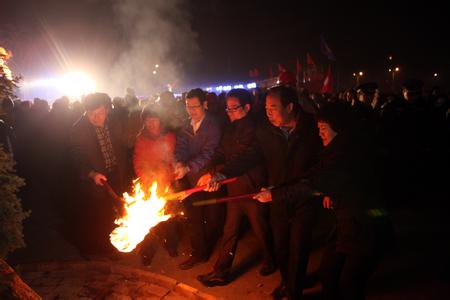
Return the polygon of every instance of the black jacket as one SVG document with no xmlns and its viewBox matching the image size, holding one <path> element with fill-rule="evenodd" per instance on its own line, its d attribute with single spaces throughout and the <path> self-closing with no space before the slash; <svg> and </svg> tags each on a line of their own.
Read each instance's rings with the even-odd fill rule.
<svg viewBox="0 0 450 300">
<path fill-rule="evenodd" d="M 337 250 L 346 253 L 357 253 L 365 255 L 372 254 L 376 247 L 381 245 L 380 238 L 389 238 L 389 224 L 380 193 L 380 175 L 378 171 L 379 162 L 375 154 L 373 145 L 360 134 L 353 132 L 344 132 L 338 134 L 322 152 L 318 163 L 312 167 L 304 179 L 294 184 L 273 191 L 273 197 L 281 200 L 294 199 L 305 199 L 309 197 L 299 197 L 299 195 L 312 194 L 312 192 L 321 192 L 332 199 L 337 221 Z"/>
<path fill-rule="evenodd" d="M 268 123 L 261 126 L 256 130 L 257 143 L 248 149 L 246 153 L 241 155 L 240 159 L 226 164 L 222 172 L 229 177 L 241 174 L 247 170 L 252 166 L 262 162 L 266 168 L 268 181 L 268 186 L 282 186 L 296 181 L 303 177 L 308 169 L 317 162 L 317 158 L 321 148 L 321 144 L 316 123 L 312 115 L 300 111 L 297 116 L 297 126 L 287 139 L 280 129 Z"/>
<path fill-rule="evenodd" d="M 226 127 L 219 146 L 210 163 L 211 168 L 215 171 L 220 171 L 223 166 L 229 164 L 233 164 L 241 158 L 241 156 L 251 151 L 257 147 L 256 130 L 256 125 L 254 121 L 251 117 L 247 116 L 242 119 L 237 120 L 230 124 Z M 249 168 L 243 175 L 239 176 L 237 180 L 227 185 L 228 194 L 231 196 L 256 192 L 266 185 L 266 176 L 264 167 L 260 164 L 256 164 L 255 166 Z"/>
<path fill-rule="evenodd" d="M 88 120 L 86 115 L 84 115 L 73 125 L 70 137 L 70 141 L 69 150 L 73 165 L 77 172 L 79 178 L 87 180 L 89 172 L 94 171 L 107 175 L 107 171 L 101 150 L 94 127 Z M 124 134 L 124 130 L 120 123 L 110 123 L 107 119 L 106 123 L 109 129 L 111 141 L 113 148 L 114 154 L 116 158 L 117 164 L 118 179 L 123 187 L 125 181 L 127 161 L 126 152 L 126 135 Z"/>
</svg>

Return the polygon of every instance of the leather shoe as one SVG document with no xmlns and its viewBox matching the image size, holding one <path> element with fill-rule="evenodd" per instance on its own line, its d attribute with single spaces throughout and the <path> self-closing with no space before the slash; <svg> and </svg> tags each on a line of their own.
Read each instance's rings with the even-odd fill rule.
<svg viewBox="0 0 450 300">
<path fill-rule="evenodd" d="M 197 280 L 201 282 L 204 286 L 208 287 L 221 286 L 227 285 L 229 283 L 228 280 L 227 276 L 223 275 L 217 275 L 214 271 L 207 274 L 197 276 Z"/>
<path fill-rule="evenodd" d="M 189 258 L 180 264 L 179 265 L 179 269 L 183 270 L 187 270 L 192 268 L 197 265 L 206 261 L 205 259 L 194 256 L 190 256 Z"/>
<path fill-rule="evenodd" d="M 140 253 L 141 264 L 144 266 L 150 266 L 152 262 L 152 260 L 156 252 L 154 247 L 147 247 L 146 249 L 142 248 L 141 247 L 139 255 Z"/>
<path fill-rule="evenodd" d="M 153 256 L 148 255 L 144 254 L 141 254 L 141 262 L 143 266 L 149 266 L 151 265 Z"/>
<path fill-rule="evenodd" d="M 275 265 L 272 263 L 264 263 L 259 271 L 259 274 L 262 276 L 267 276 L 273 274 L 277 269 L 276 265 Z"/>
<path fill-rule="evenodd" d="M 164 247 L 167 252 L 168 252 L 169 256 L 173 257 L 177 257 L 178 255 L 178 253 L 176 247 L 170 246 L 168 246 L 165 242 Z"/>
<path fill-rule="evenodd" d="M 280 283 L 280 285 L 275 288 L 271 293 L 272 299 L 277 300 L 284 299 L 282 298 L 287 297 L 287 292 L 286 287 L 284 283 Z"/>
</svg>

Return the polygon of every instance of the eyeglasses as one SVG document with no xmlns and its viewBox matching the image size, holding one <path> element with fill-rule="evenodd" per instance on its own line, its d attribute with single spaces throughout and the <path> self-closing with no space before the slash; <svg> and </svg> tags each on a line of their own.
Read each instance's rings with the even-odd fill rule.
<svg viewBox="0 0 450 300">
<path fill-rule="evenodd" d="M 192 110 L 200 108 L 202 105 L 197 105 L 195 106 L 186 106 L 187 111 L 188 110 Z"/>
<path fill-rule="evenodd" d="M 225 110 L 227 112 L 234 112 L 238 110 L 243 106 L 241 105 L 237 105 L 239 106 L 231 107 L 226 107 Z"/>
</svg>

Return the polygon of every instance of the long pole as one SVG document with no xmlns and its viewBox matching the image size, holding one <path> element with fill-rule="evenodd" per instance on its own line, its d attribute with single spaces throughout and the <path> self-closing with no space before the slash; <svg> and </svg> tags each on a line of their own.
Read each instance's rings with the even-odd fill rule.
<svg viewBox="0 0 450 300">
<path fill-rule="evenodd" d="M 239 200 L 246 199 L 250 199 L 254 196 L 258 194 L 260 192 L 255 192 L 257 193 L 252 193 L 234 196 L 225 197 L 219 198 L 215 198 L 204 200 L 197 201 L 192 203 L 193 206 L 198 206 L 213 205 L 213 204 L 229 202 Z"/>
<path fill-rule="evenodd" d="M 199 186 L 189 189 L 178 192 L 164 197 L 166 201 L 180 201 L 184 199 L 190 195 L 197 192 L 202 191 L 206 188 L 206 185 L 202 185 L 204 186 Z M 233 182 L 237 180 L 237 177 L 232 177 L 234 178 L 230 178 L 219 181 L 220 184 L 224 185 Z"/>
</svg>

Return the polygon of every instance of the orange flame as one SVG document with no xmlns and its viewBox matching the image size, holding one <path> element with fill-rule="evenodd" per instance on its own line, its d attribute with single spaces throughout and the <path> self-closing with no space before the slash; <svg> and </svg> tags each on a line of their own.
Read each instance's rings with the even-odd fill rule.
<svg viewBox="0 0 450 300">
<path fill-rule="evenodd" d="M 145 200 L 145 193 L 141 188 L 140 183 L 137 183 L 133 189 L 134 191 L 134 196 L 130 196 L 127 192 L 123 194 L 125 201 L 124 207 L 125 211 L 124 216 L 114 221 L 118 225 L 110 235 L 110 241 L 120 252 L 131 252 L 145 237 L 151 228 L 164 221 L 168 220 L 172 216 L 169 214 L 165 214 L 164 208 L 167 201 L 162 197 L 158 197 L 156 190 L 157 190 L 157 182 L 154 181 L 150 189 L 150 197 Z"/>
</svg>

